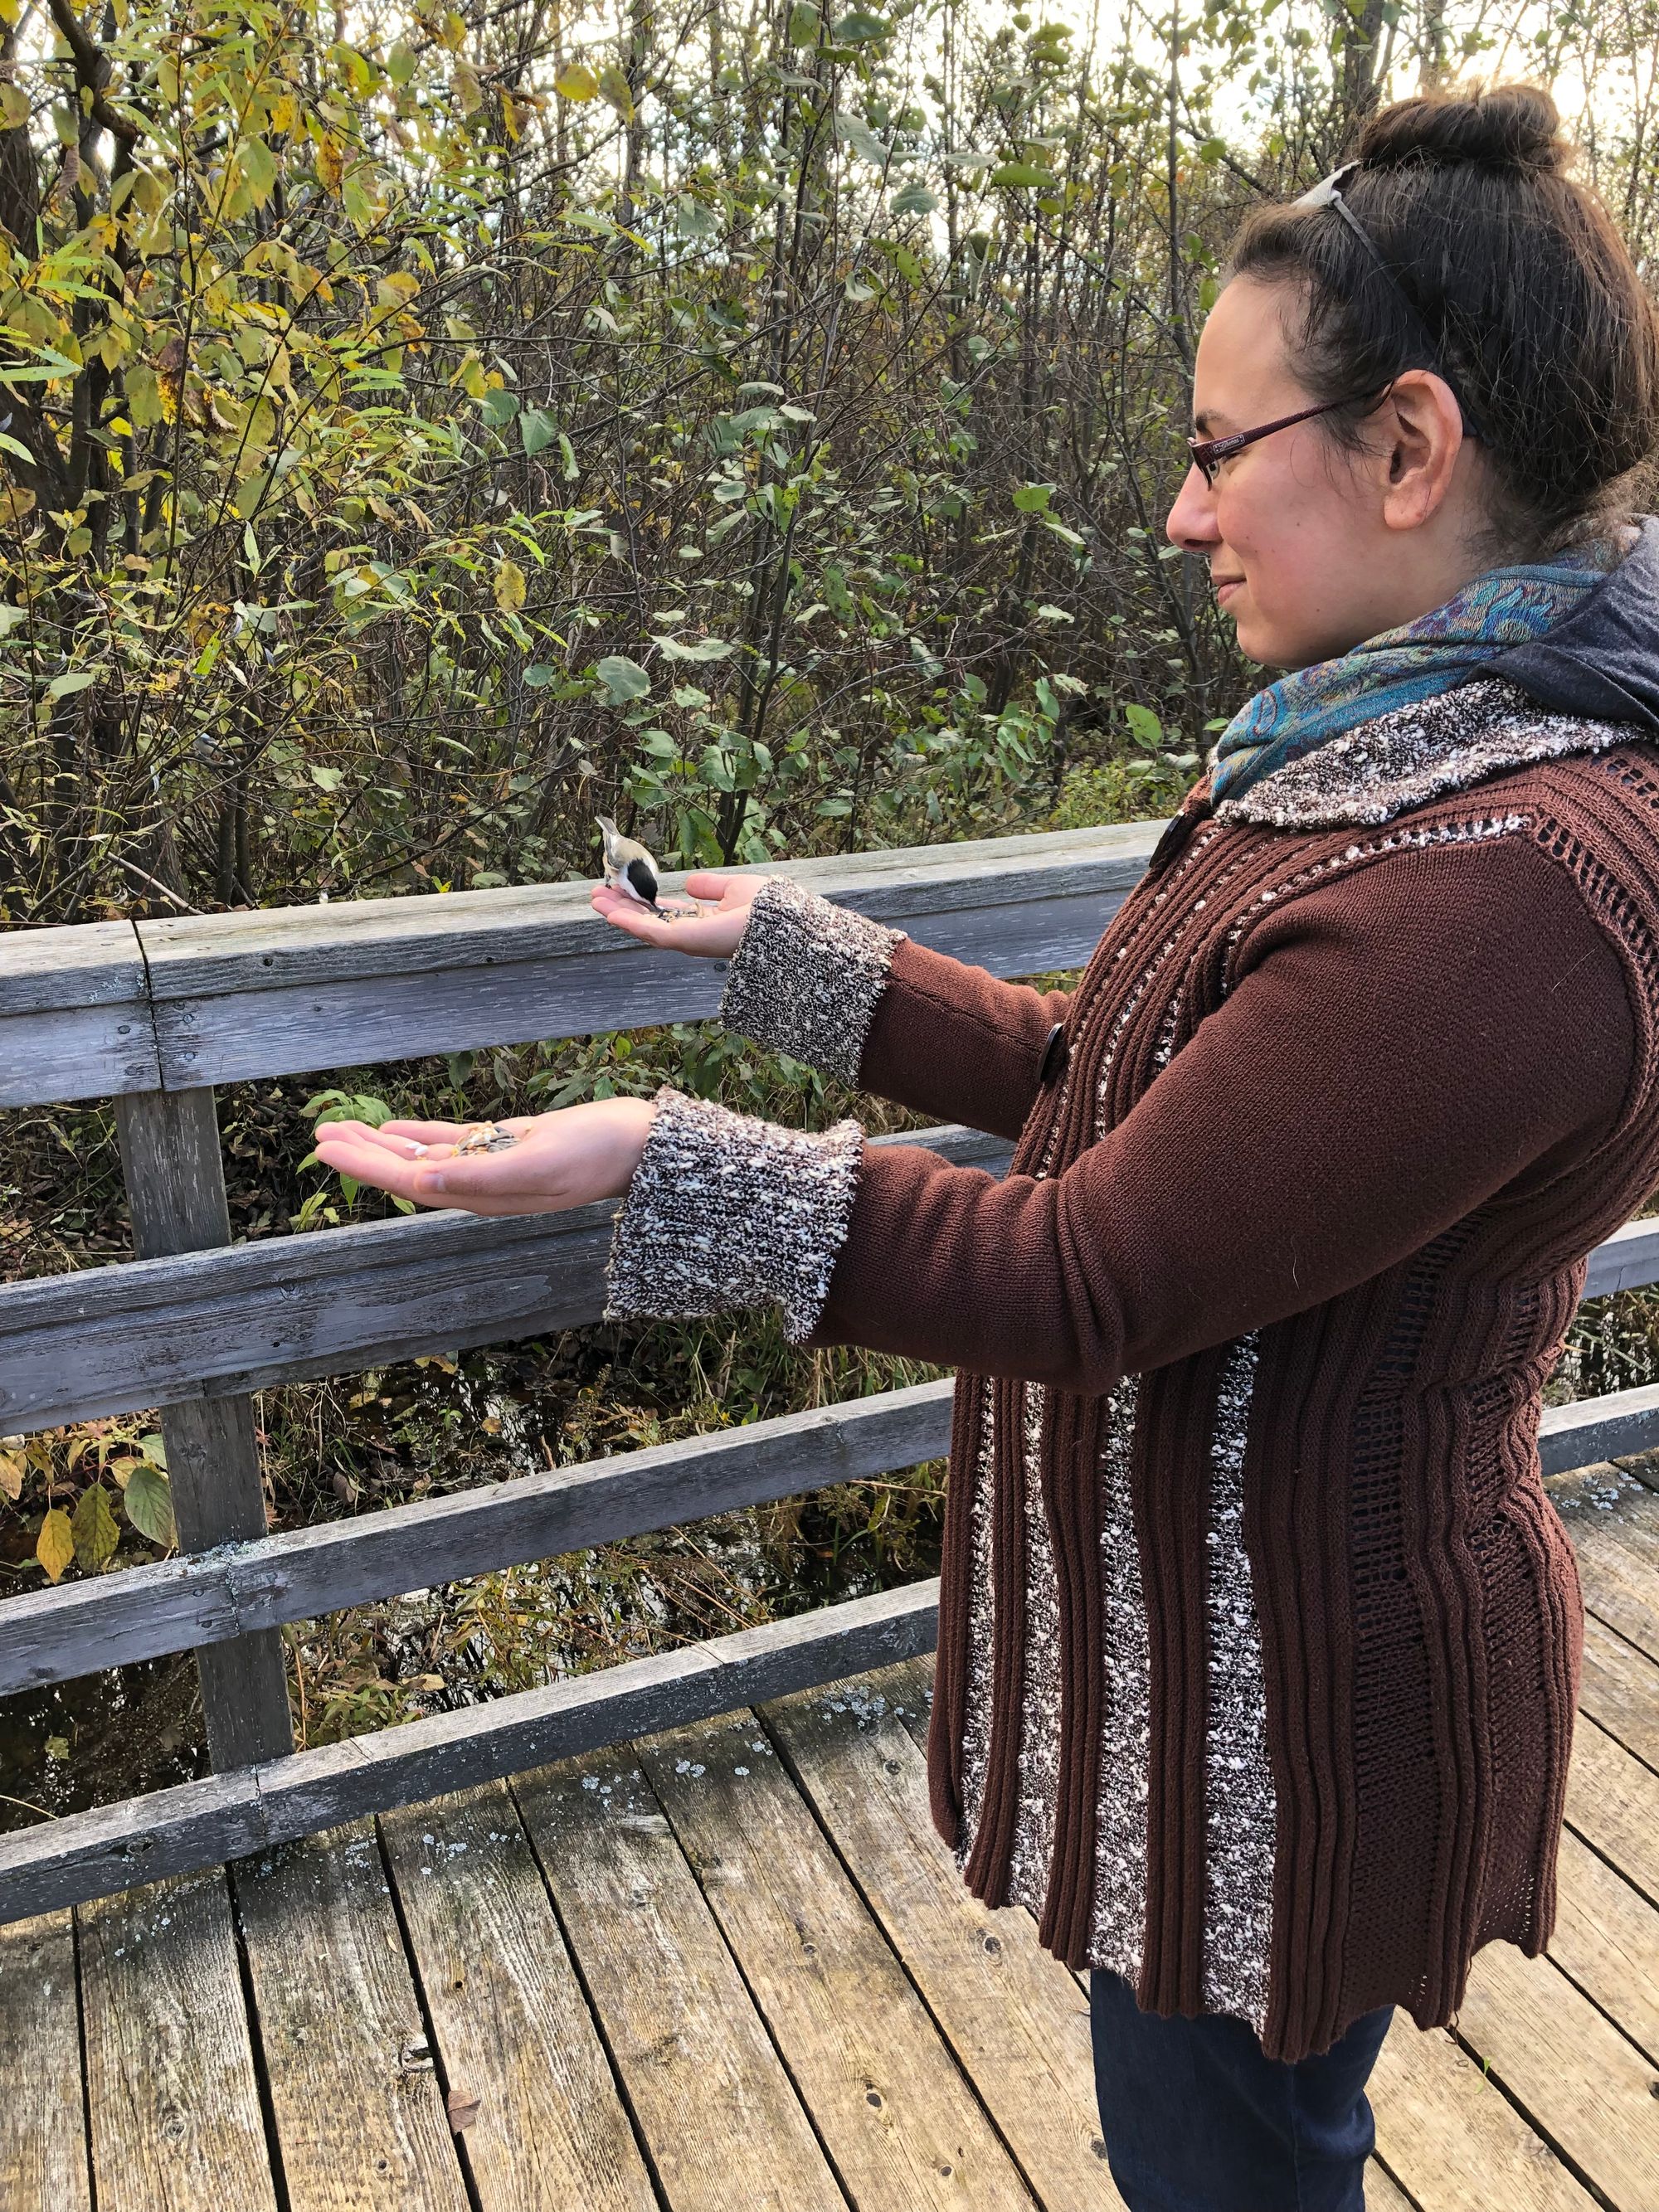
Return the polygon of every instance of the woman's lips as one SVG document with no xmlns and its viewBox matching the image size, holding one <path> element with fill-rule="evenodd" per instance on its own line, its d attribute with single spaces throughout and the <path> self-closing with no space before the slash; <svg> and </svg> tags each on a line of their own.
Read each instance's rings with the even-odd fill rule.
<svg viewBox="0 0 1659 2212">
<path fill-rule="evenodd" d="M 1218 605 L 1224 604 L 1226 596 L 1229 592 L 1240 586 L 1243 579 L 1231 579 L 1216 586 L 1216 597 Z"/>
</svg>

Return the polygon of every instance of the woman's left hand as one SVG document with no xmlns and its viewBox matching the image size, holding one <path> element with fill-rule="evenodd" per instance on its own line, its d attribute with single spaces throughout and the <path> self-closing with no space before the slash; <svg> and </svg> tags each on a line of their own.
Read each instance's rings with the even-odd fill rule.
<svg viewBox="0 0 1659 2212">
<path fill-rule="evenodd" d="M 648 1099 L 617 1098 L 592 1102 L 533 1117 L 513 1118 L 498 1124 L 521 1141 L 499 1152 L 457 1154 L 453 1148 L 468 1124 L 392 1120 L 377 1128 L 355 1120 L 326 1123 L 316 1131 L 316 1153 L 330 1168 L 419 1205 L 462 1209 L 485 1215 L 517 1215 L 562 1211 L 626 1194 L 654 1117 L 655 1107 Z"/>
</svg>

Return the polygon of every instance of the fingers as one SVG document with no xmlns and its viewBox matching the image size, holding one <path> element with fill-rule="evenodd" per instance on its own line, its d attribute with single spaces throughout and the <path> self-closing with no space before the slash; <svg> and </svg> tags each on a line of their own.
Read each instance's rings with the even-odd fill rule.
<svg viewBox="0 0 1659 2212">
<path fill-rule="evenodd" d="M 402 1119 L 392 1119 L 380 1125 L 378 1133 L 387 1138 L 404 1138 L 419 1144 L 453 1143 L 469 1125 L 453 1121 Z"/>
<path fill-rule="evenodd" d="M 686 890 L 692 898 L 720 899 L 732 883 L 733 878 L 704 871 L 689 874 L 686 880 Z"/>
<path fill-rule="evenodd" d="M 418 1159 L 400 1155 L 390 1146 L 373 1142 L 375 1133 L 359 1125 L 330 1124 L 319 1133 L 316 1150 L 325 1164 L 337 1172 L 413 1202 L 440 1205 L 448 1202 L 444 1198 L 420 1187 L 422 1170 Z M 431 1170 L 425 1171 L 429 1183 Z"/>
<path fill-rule="evenodd" d="M 643 907 L 607 887 L 598 887 L 590 896 L 594 910 L 611 925 L 644 942 L 659 945 L 668 944 L 672 926 L 663 923 Z"/>
<path fill-rule="evenodd" d="M 315 1140 L 319 1150 L 325 1142 L 343 1139 L 385 1152 L 389 1157 L 413 1159 L 420 1155 L 422 1140 L 408 1133 L 422 1125 L 390 1123 L 375 1127 L 359 1121 L 342 1120 L 322 1124 L 315 1130 Z M 452 1125 L 428 1125 L 447 1133 Z"/>
</svg>

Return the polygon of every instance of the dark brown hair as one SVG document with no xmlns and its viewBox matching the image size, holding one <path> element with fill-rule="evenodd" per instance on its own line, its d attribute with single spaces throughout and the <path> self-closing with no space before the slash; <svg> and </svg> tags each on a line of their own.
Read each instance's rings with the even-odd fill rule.
<svg viewBox="0 0 1659 2212">
<path fill-rule="evenodd" d="M 1659 439 L 1659 322 L 1627 247 L 1599 195 L 1567 174 L 1577 156 L 1548 91 L 1515 82 L 1486 89 L 1474 84 L 1398 101 L 1370 118 L 1352 153 L 1365 164 L 1346 181 L 1344 194 L 1441 349 L 1443 370 L 1485 432 L 1490 551 L 1524 558 L 1558 550 L 1640 504 Z M 1251 210 L 1234 239 L 1224 274 L 1294 285 L 1298 304 L 1285 319 L 1287 358 L 1314 401 L 1372 394 L 1404 368 L 1431 366 L 1397 297 L 1334 209 L 1277 204 Z M 1321 426 L 1340 447 L 1358 452 L 1366 442 L 1362 403 L 1322 417 Z"/>
</svg>

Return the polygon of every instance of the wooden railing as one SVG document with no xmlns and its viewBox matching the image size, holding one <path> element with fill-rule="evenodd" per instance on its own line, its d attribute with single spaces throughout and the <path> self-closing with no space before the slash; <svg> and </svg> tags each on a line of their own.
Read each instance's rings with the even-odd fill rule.
<svg viewBox="0 0 1659 2212">
<path fill-rule="evenodd" d="M 198 1656 L 211 1775 L 0 1838 L 0 1921 L 249 1852 L 349 1819 L 915 1655 L 933 1642 L 938 1592 L 928 1582 L 323 1747 L 294 1752 L 279 1632 L 285 1622 L 918 1463 L 947 1449 L 951 1385 L 935 1382 L 311 1528 L 267 1535 L 250 1394 L 268 1385 L 574 1326 L 599 1318 L 613 1207 L 510 1221 L 440 1213 L 231 1245 L 213 1085 L 710 1015 L 721 991 L 720 965 L 655 957 L 596 921 L 575 884 L 27 933 L 0 939 L 0 1105 L 114 1097 L 138 1255 L 131 1263 L 0 1285 L 0 1433 L 39 1428 L 159 1407 L 181 1546 L 179 1556 L 0 1601 L 0 1695 L 188 1648 Z M 945 951 L 1011 975 L 1081 964 L 1147 860 L 1158 823 L 795 864 L 792 874 Z M 1540 1439 L 1547 1472 L 1583 1464 L 1659 1440 L 1659 1387 L 1550 1411 Z M 1587 1296 L 1659 1279 L 1659 1220 L 1620 1230 L 1592 1255 Z M 1007 1146 L 959 1128 L 912 1137 L 961 1162 L 1001 1165 Z"/>
</svg>

